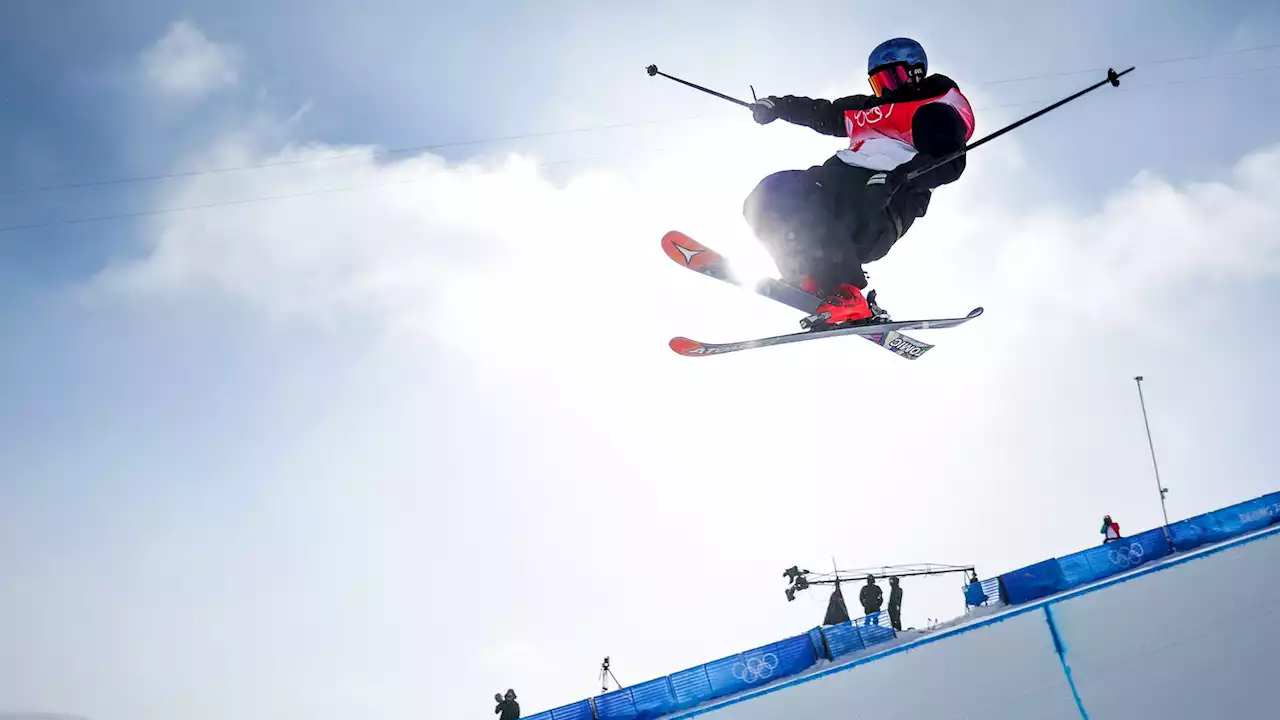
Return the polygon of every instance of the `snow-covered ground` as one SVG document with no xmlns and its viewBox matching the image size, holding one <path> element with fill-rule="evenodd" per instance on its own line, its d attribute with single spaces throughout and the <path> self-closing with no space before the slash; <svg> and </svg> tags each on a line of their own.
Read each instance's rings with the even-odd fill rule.
<svg viewBox="0 0 1280 720">
<path fill-rule="evenodd" d="M 1039 719 L 1177 718 L 1259 718 L 1280 716 L 1273 685 L 1280 659 L 1280 526 L 1140 568 L 1133 572 L 1023 606 L 983 612 L 915 636 L 902 635 L 897 641 L 833 663 L 821 663 L 806 673 L 752 692 L 671 716 L 672 720 L 697 717 L 707 720 L 770 720 L 781 718 Z"/>
</svg>

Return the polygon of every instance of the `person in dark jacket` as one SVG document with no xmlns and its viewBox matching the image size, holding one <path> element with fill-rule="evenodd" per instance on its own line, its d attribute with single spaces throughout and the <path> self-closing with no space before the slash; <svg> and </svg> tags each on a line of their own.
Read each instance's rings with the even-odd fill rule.
<svg viewBox="0 0 1280 720">
<path fill-rule="evenodd" d="M 891 576 L 890 581 L 891 588 L 888 605 L 888 611 L 893 629 L 896 631 L 902 631 L 900 615 L 903 593 L 899 583 L 899 578 Z"/>
<path fill-rule="evenodd" d="M 835 625 L 851 621 L 839 584 L 837 583 L 836 587 L 830 598 L 827 610 L 823 622 L 824 626 Z"/>
<path fill-rule="evenodd" d="M 922 45 L 908 38 L 896 38 L 877 45 L 868 58 L 868 78 L 875 95 L 853 95 L 832 101 L 798 96 L 768 96 L 750 105 L 757 123 L 766 124 L 780 119 L 832 136 L 849 138 L 849 146 L 819 166 L 775 173 L 763 179 L 744 202 L 744 216 L 777 265 L 784 281 L 824 298 L 814 317 L 824 318 L 814 329 L 889 318 L 863 291 L 868 284 L 862 265 L 883 258 L 918 218 L 925 215 L 933 189 L 958 180 L 967 165 L 964 155 L 908 181 L 908 173 L 928 168 L 947 155 L 964 148 L 974 130 L 974 112 L 954 81 L 941 74 L 928 75 L 928 60 Z"/>
<path fill-rule="evenodd" d="M 500 715 L 499 720 L 518 720 L 520 717 L 520 709 L 516 699 L 516 692 L 512 689 L 508 689 L 505 695 L 495 694 L 494 698 L 497 703 L 494 713 Z"/>
<path fill-rule="evenodd" d="M 880 588 L 876 585 L 874 576 L 868 576 L 867 583 L 861 590 L 859 598 L 865 614 L 869 616 L 874 614 L 880 612 L 883 601 L 883 594 Z"/>
</svg>

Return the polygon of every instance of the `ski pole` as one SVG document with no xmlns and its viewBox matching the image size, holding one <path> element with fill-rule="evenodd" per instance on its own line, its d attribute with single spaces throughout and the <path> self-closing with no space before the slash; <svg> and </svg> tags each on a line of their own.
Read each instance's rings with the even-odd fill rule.
<svg viewBox="0 0 1280 720">
<path fill-rule="evenodd" d="M 746 102 L 687 81 L 667 74 L 659 71 L 657 65 L 649 65 L 646 69 L 649 76 L 661 75 L 661 76 L 692 88 L 744 107 L 750 107 L 750 103 Z"/>
<path fill-rule="evenodd" d="M 1109 84 L 1118 88 L 1120 84 L 1119 78 L 1133 71 L 1135 67 L 1130 68 L 1118 73 L 1113 69 L 1108 69 L 1106 79 L 1057 102 L 1007 126 L 959 150 L 945 156 L 936 162 L 926 167 L 909 173 L 905 179 L 909 181 L 934 170 L 970 152 L 980 146 L 1005 134 L 1045 114 L 1103 86 Z"/>
</svg>

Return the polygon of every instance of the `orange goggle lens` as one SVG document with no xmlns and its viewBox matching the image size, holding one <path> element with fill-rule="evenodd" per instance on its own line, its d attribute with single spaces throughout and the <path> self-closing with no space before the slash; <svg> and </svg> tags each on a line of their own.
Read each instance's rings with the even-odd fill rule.
<svg viewBox="0 0 1280 720">
<path fill-rule="evenodd" d="M 907 68 L 903 65 L 895 65 L 878 70 L 869 76 L 869 82 L 876 96 L 882 96 L 884 92 L 894 90 L 908 84 L 910 77 Z"/>
</svg>

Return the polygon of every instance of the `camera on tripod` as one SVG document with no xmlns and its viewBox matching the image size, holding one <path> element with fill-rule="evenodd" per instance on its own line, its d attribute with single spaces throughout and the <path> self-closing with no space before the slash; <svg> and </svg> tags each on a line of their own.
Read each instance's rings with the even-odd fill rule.
<svg viewBox="0 0 1280 720">
<path fill-rule="evenodd" d="M 610 657 L 606 656 L 601 665 L 599 676 L 602 692 L 608 692 L 608 680 L 611 678 L 618 689 L 623 688 L 621 684 L 613 674 L 610 668 Z"/>
</svg>

